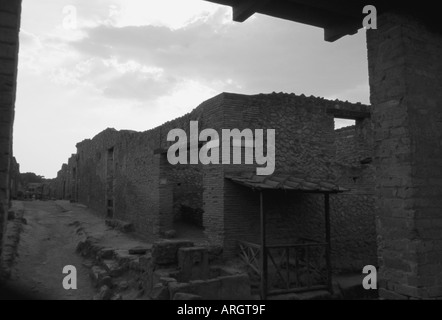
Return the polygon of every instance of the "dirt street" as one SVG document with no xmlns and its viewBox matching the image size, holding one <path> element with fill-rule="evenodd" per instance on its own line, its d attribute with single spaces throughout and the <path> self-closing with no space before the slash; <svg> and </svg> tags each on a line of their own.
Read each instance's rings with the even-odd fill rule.
<svg viewBox="0 0 442 320">
<path fill-rule="evenodd" d="M 53 201 L 24 201 L 24 217 L 27 221 L 22 233 L 18 249 L 18 256 L 14 265 L 9 283 L 15 291 L 28 297 L 39 299 L 91 299 L 95 293 L 90 281 L 87 268 L 81 264 L 85 261 L 74 252 L 79 238 L 75 231 L 79 216 L 73 211 L 67 211 Z M 63 268 L 67 265 L 75 266 L 77 271 L 77 290 L 65 290 L 62 285 L 64 277 L 68 274 L 63 274 Z"/>
</svg>

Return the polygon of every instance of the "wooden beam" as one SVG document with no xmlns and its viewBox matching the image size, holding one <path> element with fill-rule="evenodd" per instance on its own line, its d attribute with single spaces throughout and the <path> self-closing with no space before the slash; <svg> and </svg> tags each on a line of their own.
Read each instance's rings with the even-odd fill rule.
<svg viewBox="0 0 442 320">
<path fill-rule="evenodd" d="M 258 9 L 263 7 L 266 3 L 270 2 L 270 0 L 244 0 L 238 5 L 233 7 L 233 21 L 239 22 L 243 22 L 245 21 L 253 15 Z"/>
<path fill-rule="evenodd" d="M 363 8 L 367 3 L 365 0 L 350 0 L 352 1 L 344 0 L 325 1 L 323 0 L 291 0 L 291 2 L 295 2 L 299 4 L 307 5 L 315 9 L 325 10 L 331 13 L 353 17 L 358 18 L 362 17 L 362 12 Z M 362 23 L 362 18 L 360 19 Z"/>
<path fill-rule="evenodd" d="M 328 107 L 326 111 L 327 113 L 332 115 L 336 118 L 359 120 L 369 118 L 371 117 L 370 107 L 363 105 L 353 105 L 350 107 L 343 105 L 337 105 L 333 107 Z"/>
<path fill-rule="evenodd" d="M 331 294 L 333 294 L 332 276 L 331 255 L 331 237 L 330 216 L 329 194 L 324 194 L 325 217 L 325 239 L 327 244 L 326 249 L 326 257 L 327 279 L 327 284 L 329 288 Z"/>
<path fill-rule="evenodd" d="M 261 274 L 261 299 L 266 301 L 267 297 L 267 279 L 268 275 L 267 264 L 267 259 L 266 236 L 266 223 L 265 212 L 263 204 L 263 190 L 260 193 L 260 214 L 261 222 L 260 220 L 261 228 L 261 264 L 260 268 Z"/>
</svg>

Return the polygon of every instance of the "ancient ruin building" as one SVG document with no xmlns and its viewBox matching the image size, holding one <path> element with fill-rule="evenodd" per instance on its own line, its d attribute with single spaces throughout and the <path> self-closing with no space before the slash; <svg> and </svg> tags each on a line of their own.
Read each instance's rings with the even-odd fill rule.
<svg viewBox="0 0 442 320">
<path fill-rule="evenodd" d="M 373 158 L 376 207 L 377 233 L 379 239 L 378 254 L 380 269 L 380 297 L 392 299 L 423 298 L 440 298 L 442 294 L 442 263 L 441 210 L 442 206 L 441 169 L 442 148 L 440 143 L 442 130 L 439 106 L 442 99 L 440 87 L 442 82 L 441 64 L 442 38 L 438 2 L 410 3 L 374 0 L 370 2 L 378 8 L 378 25 L 376 30 L 368 30 L 367 39 L 373 127 Z M 234 21 L 244 21 L 256 12 L 324 28 L 326 41 L 334 41 L 348 34 L 353 34 L 362 27 L 364 1 L 314 1 L 292 0 L 258 1 L 210 0 L 218 3 L 232 6 Z M 20 17 L 20 0 L 1 0 L 0 5 L 0 118 L 2 124 L 0 134 L 0 240 L 4 229 L 6 207 L 9 197 L 9 175 L 10 169 L 18 42 L 18 33 Z M 144 174 L 154 181 L 163 182 L 161 192 L 151 193 L 154 199 L 170 199 L 170 186 L 156 170 Z M 212 215 L 207 221 L 216 221 L 215 226 L 205 226 L 220 231 L 214 240 L 218 243 L 228 241 L 222 231 L 228 221 L 212 210 Z M 117 194 L 118 174 L 117 169 L 107 180 L 117 182 L 106 189 L 103 184 L 93 192 L 110 197 Z M 116 201 L 97 200 L 96 205 L 115 216 L 121 215 Z M 122 163 L 117 158 L 118 149 L 111 150 L 112 146 L 105 151 L 110 163 Z M 77 193 L 80 201 L 82 185 L 80 156 L 75 179 L 80 186 Z M 369 189 L 368 184 L 352 175 L 353 171 L 348 168 L 348 182 L 354 181 Z M 369 165 L 368 156 L 354 166 L 363 172 L 369 172 L 362 167 Z M 221 186 L 213 186 L 213 194 L 220 194 L 227 183 L 221 177 Z M 155 230 L 158 235 L 161 225 L 167 226 L 169 220 L 160 221 L 155 217 Z M 120 143 L 124 146 L 132 146 L 144 133 L 139 133 L 133 140 Z M 154 161 L 162 164 L 161 151 L 150 158 L 153 168 Z M 217 201 L 221 208 L 226 207 L 226 198 L 222 196 Z M 160 202 L 155 200 L 151 205 L 159 212 Z M 144 212 L 127 211 L 133 216 L 143 216 Z M 205 202 L 207 192 L 203 191 L 203 206 L 211 205 Z M 134 187 L 144 198 L 147 187 L 141 191 Z M 138 164 L 146 165 L 141 157 L 137 157 Z M 126 188 L 130 189 L 132 180 L 128 178 Z M 63 198 L 70 189 L 61 189 Z M 136 164 L 128 163 L 128 169 L 133 168 Z M 357 134 L 365 131 L 356 127 Z M 137 207 L 128 203 L 127 208 Z M 338 150 L 340 144 L 334 143 Z M 61 174 L 67 174 L 67 168 Z"/>
<path fill-rule="evenodd" d="M 437 3 L 428 1 L 417 3 L 411 2 L 374 0 L 369 3 L 376 7 L 377 23 L 376 29 L 367 30 L 367 39 L 371 104 L 373 108 L 375 187 L 377 230 L 379 240 L 378 253 L 380 269 L 380 297 L 388 299 L 407 299 L 412 298 L 425 299 L 442 297 L 442 199 L 442 175 L 441 164 L 442 156 L 441 137 L 442 133 L 440 105 L 442 100 L 442 71 L 442 27 Z M 325 41 L 335 41 L 346 35 L 352 35 L 362 28 L 365 17 L 363 9 L 368 3 L 362 0 L 334 1 L 314 1 L 292 0 L 262 1 L 211 0 L 209 1 L 233 7 L 233 21 L 244 22 L 255 12 L 323 28 Z"/>
<path fill-rule="evenodd" d="M 145 132 L 123 131 L 107 129 L 91 139 L 77 143 L 77 153 L 73 155 L 58 174 L 56 181 L 58 197 L 82 203 L 110 218 L 132 222 L 138 233 L 155 240 L 176 227 L 173 223 L 181 218 L 197 227 L 202 227 L 198 239 L 201 243 L 222 248 L 225 258 L 238 254 L 238 240 L 259 243 L 260 232 L 259 193 L 237 183 L 244 175 L 256 175 L 256 164 L 169 164 L 167 157 L 168 148 L 174 143 L 167 140 L 168 131 L 179 127 L 189 133 L 190 121 L 198 121 L 199 129 L 211 128 L 221 133 L 223 129 L 276 129 L 275 170 L 271 177 L 290 175 L 316 183 L 331 181 L 348 191 L 330 196 L 332 259 L 335 271 L 359 271 L 367 264 L 376 264 L 376 240 L 374 218 L 374 173 L 371 165 L 372 149 L 372 133 L 369 106 L 288 94 L 264 94 L 251 96 L 227 93 L 223 93 L 205 102 L 188 114 Z M 323 241 L 324 217 L 324 200 L 319 194 L 292 194 L 279 190 L 265 194 L 265 204 L 267 215 L 267 237 L 269 243 L 293 243 L 302 238 Z M 355 119 L 357 125 L 334 131 L 334 121 L 336 117 Z"/>
</svg>

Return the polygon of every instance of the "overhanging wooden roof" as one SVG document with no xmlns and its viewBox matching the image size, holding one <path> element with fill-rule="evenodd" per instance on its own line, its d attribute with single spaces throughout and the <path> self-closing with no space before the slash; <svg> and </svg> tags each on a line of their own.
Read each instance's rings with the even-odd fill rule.
<svg viewBox="0 0 442 320">
<path fill-rule="evenodd" d="M 226 175 L 225 178 L 239 184 L 255 190 L 279 190 L 294 191 L 302 193 L 341 193 L 349 190 L 338 186 L 335 183 L 324 180 L 306 177 L 306 176 L 291 174 L 275 174 L 267 176 L 261 176 L 251 173 L 243 173 L 240 175 Z"/>
<path fill-rule="evenodd" d="M 346 35 L 351 35 L 356 33 L 362 27 L 362 23 L 365 16 L 362 9 L 367 5 L 375 5 L 379 14 L 388 11 L 398 11 L 407 13 L 420 18 L 427 24 L 431 25 L 439 30 L 442 29 L 439 14 L 439 6 L 437 1 L 428 1 L 412 2 L 408 3 L 404 1 L 392 0 L 373 0 L 369 1 L 363 0 L 205 0 L 224 5 L 231 6 L 233 10 L 233 20 L 239 22 L 243 22 L 255 13 L 259 13 L 314 26 L 319 27 L 324 29 L 324 36 L 326 41 L 334 41 Z"/>
</svg>

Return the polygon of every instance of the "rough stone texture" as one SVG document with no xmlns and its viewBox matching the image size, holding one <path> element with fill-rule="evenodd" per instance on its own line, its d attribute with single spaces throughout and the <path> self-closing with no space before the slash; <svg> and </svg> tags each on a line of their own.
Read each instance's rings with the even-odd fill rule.
<svg viewBox="0 0 442 320">
<path fill-rule="evenodd" d="M 180 270 L 180 275 L 178 280 L 181 282 L 187 282 L 191 280 L 195 280 L 199 279 L 204 280 L 209 277 L 209 257 L 207 248 L 193 247 L 189 248 L 180 248 L 178 251 L 178 266 Z"/>
<path fill-rule="evenodd" d="M 185 293 L 184 293 L 179 292 L 174 295 L 173 300 L 202 300 L 202 297 L 197 295 Z"/>
<path fill-rule="evenodd" d="M 411 17 L 400 14 L 389 13 L 380 16 L 378 22 L 378 30 L 368 32 L 367 36 L 371 93 L 375 139 L 376 195 L 376 211 L 381 285 L 380 296 L 386 298 L 433 298 L 442 297 L 442 156 L 442 112 L 440 106 L 442 102 L 442 36 L 425 27 L 423 23 Z"/>
<path fill-rule="evenodd" d="M 125 271 L 125 268 L 120 266 L 119 263 L 113 260 L 105 260 L 101 263 L 107 272 L 111 277 L 118 277 L 122 275 Z"/>
<path fill-rule="evenodd" d="M 178 252 L 180 248 L 187 247 L 193 247 L 193 241 L 181 240 L 161 240 L 163 241 L 158 241 L 153 244 L 152 251 L 152 263 L 159 265 L 166 265 L 177 264 L 178 260 Z"/>
<path fill-rule="evenodd" d="M 103 248 L 98 252 L 97 257 L 102 260 L 108 259 L 112 259 L 114 257 L 114 253 L 115 249 L 111 248 Z"/>
<path fill-rule="evenodd" d="M 97 288 L 102 288 L 100 287 L 105 286 L 112 287 L 112 280 L 108 275 L 108 274 L 105 270 L 98 266 L 93 266 L 90 271 L 90 276 L 93 286 Z"/>
<path fill-rule="evenodd" d="M 21 4 L 21 0 L 5 0 L 0 3 L 0 259 L 2 255 L 3 240 L 6 226 L 7 211 L 10 197 L 10 174 L 12 155 L 12 131 L 14 119 L 14 112 L 16 92 L 17 67 L 18 59 L 18 37 L 20 25 Z"/>
<path fill-rule="evenodd" d="M 109 219 L 105 221 L 106 225 L 107 225 L 112 228 L 119 230 L 123 232 L 130 232 L 134 231 L 134 227 L 132 223 L 122 221 L 114 219 L 110 220 Z"/>
<path fill-rule="evenodd" d="M 158 283 L 153 287 L 152 291 L 151 295 L 150 295 L 153 300 L 169 300 L 170 298 L 170 296 L 168 286 L 166 286 L 160 283 Z"/>
<path fill-rule="evenodd" d="M 373 195 L 374 191 L 373 170 L 371 165 L 362 165 L 361 161 L 372 155 L 371 123 L 369 119 L 357 121 L 349 137 L 346 142 L 341 131 L 334 132 L 333 116 L 328 112 L 337 106 L 350 109 L 367 106 L 348 104 L 338 101 L 330 101 L 318 98 L 279 94 L 269 96 L 261 95 L 251 98 L 233 95 L 226 97 L 228 119 L 225 123 L 225 127 L 252 128 L 276 128 L 276 172 L 303 174 L 319 179 L 337 181 L 341 185 L 350 189 L 349 193 L 331 196 L 331 210 L 333 262 L 336 271 L 360 271 L 367 263 L 376 265 L 376 245 Z M 206 224 L 206 231 L 213 243 L 222 243 L 225 255 L 230 256 L 235 253 L 236 245 L 235 240 L 259 241 L 259 194 L 221 178 L 224 174 L 256 169 L 252 167 L 230 165 L 205 167 L 206 173 L 204 177 L 205 194 L 205 213 L 223 211 L 211 224 Z M 268 242 L 274 244 L 295 243 L 301 238 L 312 238 L 320 241 L 324 241 L 324 216 L 323 197 L 312 195 L 294 196 L 290 194 L 269 192 L 265 194 L 264 206 L 267 213 Z M 345 150 L 345 144 L 351 151 Z"/>
<path fill-rule="evenodd" d="M 11 270 L 15 262 L 17 255 L 17 250 L 20 240 L 20 235 L 23 230 L 23 224 L 26 224 L 26 221 L 23 217 L 24 211 L 23 204 L 19 202 L 13 202 L 12 209 L 9 210 L 8 217 L 11 212 L 13 218 L 8 220 L 4 239 L 2 260 L 1 258 L 0 263 L 0 278 L 4 277 L 8 278 L 11 274 Z"/>
<path fill-rule="evenodd" d="M 111 289 L 107 286 L 105 285 L 101 287 L 100 286 L 100 290 L 98 294 L 96 295 L 95 300 L 111 300 L 113 294 Z"/>
<path fill-rule="evenodd" d="M 370 108 L 364 105 L 289 94 L 264 94 L 251 96 L 224 93 L 204 102 L 190 113 L 145 132 L 106 130 L 94 137 L 77 144 L 77 154 L 72 156 L 60 172 L 57 184 L 65 198 L 75 198 L 92 208 L 114 218 L 133 223 L 137 231 L 155 241 L 173 227 L 174 219 L 185 219 L 204 228 L 205 239 L 201 243 L 222 247 L 224 257 L 231 257 L 236 254 L 236 240 L 258 241 L 259 235 L 259 202 L 256 193 L 224 179 L 224 175 L 256 170 L 257 164 L 237 165 L 169 165 L 165 152 L 173 142 L 167 141 L 167 134 L 172 129 L 180 128 L 190 134 L 190 120 L 198 121 L 199 132 L 206 128 L 213 128 L 221 135 L 223 129 L 276 129 L 276 172 L 284 173 L 305 174 L 311 178 L 338 181 L 351 189 L 351 193 L 334 197 L 331 202 L 335 265 L 338 270 L 361 270 L 365 263 L 376 264 L 375 250 L 376 242 L 374 233 L 373 172 L 371 165 L 361 164 L 362 160 L 369 158 L 372 154 L 371 121 L 365 118 L 358 119 L 354 128 L 335 132 L 333 111 L 356 110 L 362 114 L 370 114 Z M 284 243 L 296 241 L 309 230 L 323 241 L 322 227 L 318 228 L 323 221 L 323 201 L 320 197 L 306 196 L 302 198 L 270 194 L 266 196 L 266 205 L 269 212 L 269 241 Z M 239 149 L 235 147 L 231 155 Z"/>
<path fill-rule="evenodd" d="M 201 297 L 205 300 L 251 300 L 250 280 L 247 274 L 239 274 L 241 275 L 226 276 L 208 280 L 198 280 L 187 283 L 183 283 L 173 282 L 169 283 L 170 298 L 173 299 L 177 293 L 184 293 L 196 295 Z"/>
<path fill-rule="evenodd" d="M 150 246 L 144 246 L 146 247 L 138 246 L 137 247 L 131 248 L 129 250 L 129 254 L 136 255 L 143 255 L 150 251 L 151 250 Z"/>
</svg>

